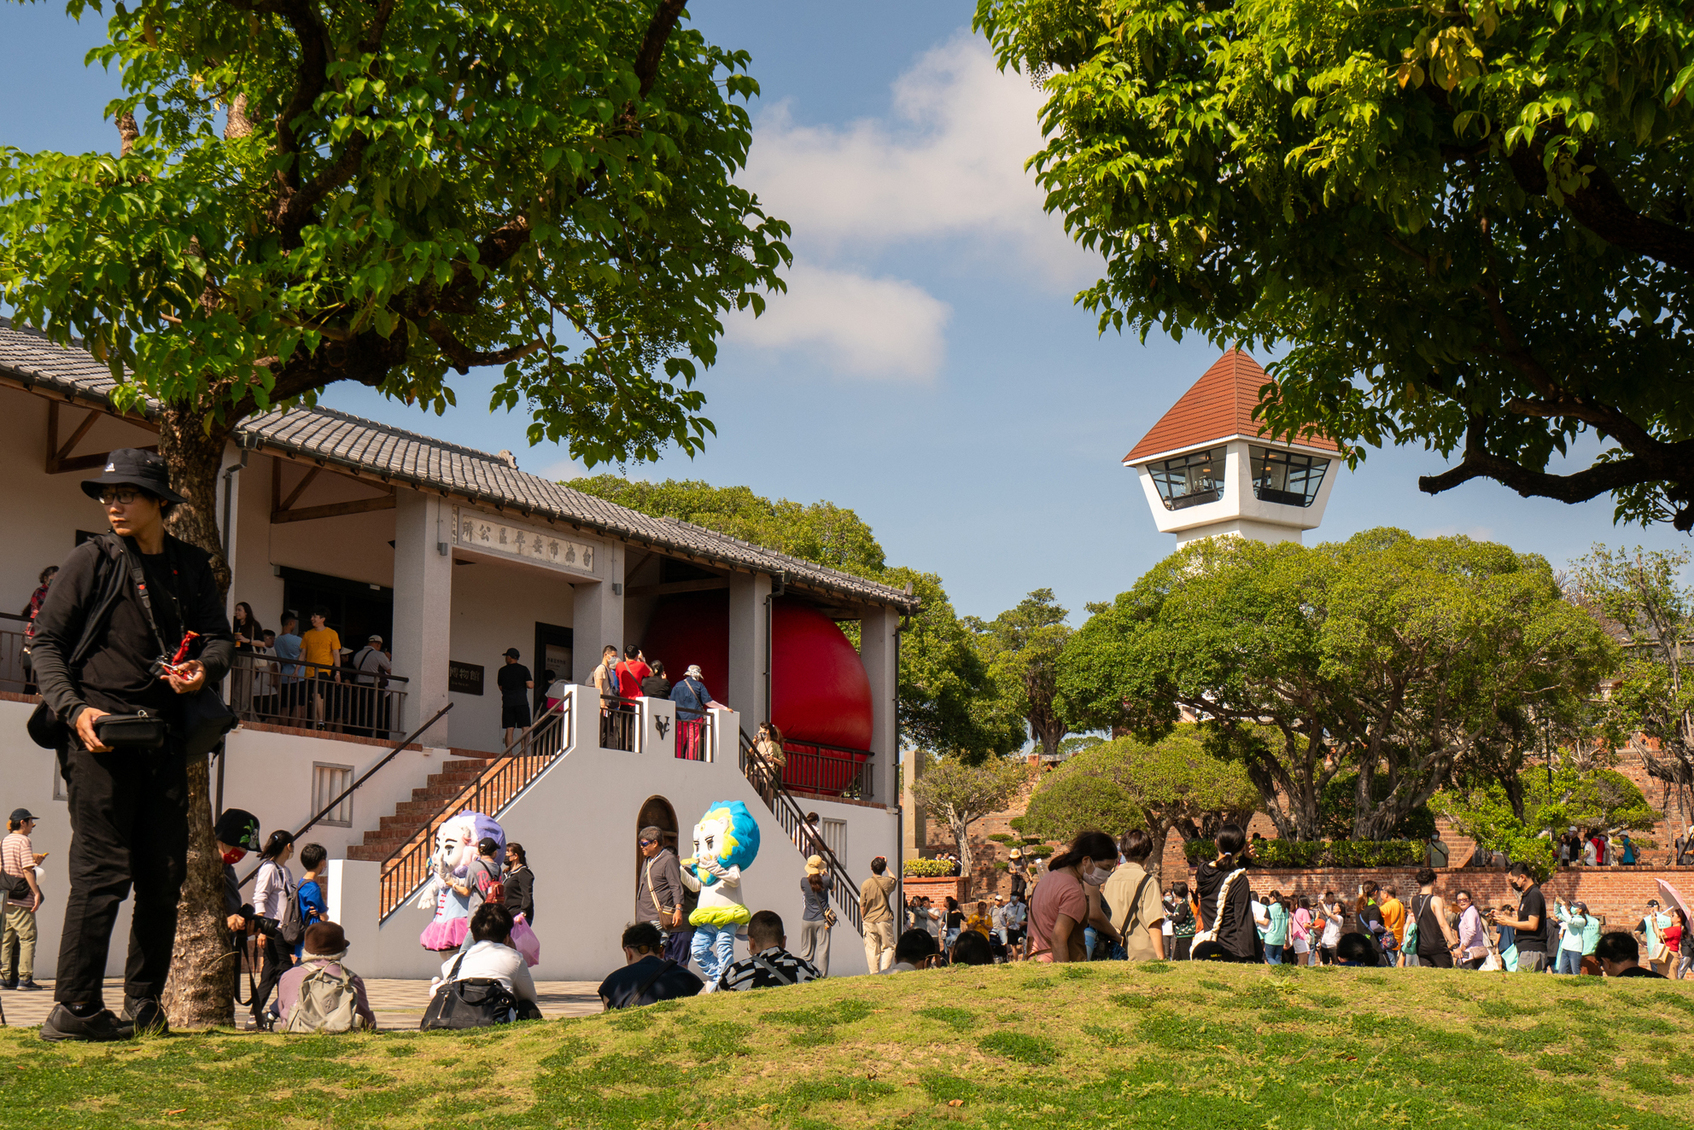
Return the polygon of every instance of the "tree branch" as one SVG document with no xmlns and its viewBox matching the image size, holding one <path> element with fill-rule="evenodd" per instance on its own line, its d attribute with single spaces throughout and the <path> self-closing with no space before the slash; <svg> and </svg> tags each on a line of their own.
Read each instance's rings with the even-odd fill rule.
<svg viewBox="0 0 1694 1130">
<path fill-rule="evenodd" d="M 634 61 L 634 70 L 640 81 L 639 95 L 643 100 L 647 97 L 656 83 L 664 47 L 684 10 L 687 0 L 661 0 L 655 11 Z"/>
<path fill-rule="evenodd" d="M 425 326 L 425 332 L 449 360 L 456 372 L 463 376 L 473 366 L 505 364 L 533 354 L 544 348 L 546 343 L 541 338 L 524 345 L 496 351 L 479 351 L 471 349 L 461 342 L 446 324 L 432 317 Z"/>
<path fill-rule="evenodd" d="M 1645 215 L 1630 206 L 1593 151 L 1586 149 L 1579 151 L 1577 159 L 1582 166 L 1592 166 L 1585 186 L 1564 194 L 1565 208 L 1574 219 L 1610 245 L 1684 270 L 1694 269 L 1694 233 Z M 1521 145 L 1507 157 L 1508 165 L 1521 188 L 1534 195 L 1547 195 L 1551 185 L 1543 161 L 1544 146 Z"/>
</svg>

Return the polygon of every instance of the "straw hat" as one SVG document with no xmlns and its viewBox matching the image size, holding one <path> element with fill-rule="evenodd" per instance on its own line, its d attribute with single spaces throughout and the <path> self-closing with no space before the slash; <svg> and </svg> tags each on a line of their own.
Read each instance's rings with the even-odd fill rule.
<svg viewBox="0 0 1694 1130">
<path fill-rule="evenodd" d="M 1022 850 L 1016 847 L 1010 849 L 1009 855 L 1011 859 L 1018 859 L 1022 858 Z"/>
<path fill-rule="evenodd" d="M 821 856 L 813 855 L 807 858 L 805 869 L 805 875 L 810 876 L 819 875 L 823 873 L 824 869 L 824 862 Z"/>
</svg>

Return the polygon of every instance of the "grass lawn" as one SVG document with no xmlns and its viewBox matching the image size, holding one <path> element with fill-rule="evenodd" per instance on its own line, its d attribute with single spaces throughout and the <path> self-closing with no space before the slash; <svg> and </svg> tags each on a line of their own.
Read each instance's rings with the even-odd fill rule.
<svg viewBox="0 0 1694 1130">
<path fill-rule="evenodd" d="M 1410 971 L 1300 970 L 1216 965 L 1103 963 L 1083 966 L 957 969 L 704 997 L 600 1017 L 526 1024 L 477 1033 L 296 1037 L 218 1032 L 101 1046 L 45 1045 L 30 1029 L 0 1031 L 0 1125 L 23 1127 L 421 1127 L 981 1127 L 1384 1128 L 1460 1127 L 1685 1129 L 1694 1124 L 1694 982 Z"/>
</svg>

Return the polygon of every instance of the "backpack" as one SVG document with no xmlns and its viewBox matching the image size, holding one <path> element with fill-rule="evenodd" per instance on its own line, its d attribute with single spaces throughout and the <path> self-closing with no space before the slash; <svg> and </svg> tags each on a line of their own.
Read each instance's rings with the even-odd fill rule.
<svg viewBox="0 0 1694 1130">
<path fill-rule="evenodd" d="M 359 1026 L 356 991 L 353 986 L 352 976 L 342 969 L 339 975 L 331 973 L 328 962 L 309 962 L 310 966 L 300 984 L 297 998 L 287 1017 L 282 1031 L 296 1033 L 348 1032 Z"/>
<path fill-rule="evenodd" d="M 282 941 L 290 947 L 297 947 L 302 943 L 305 927 L 299 905 L 297 885 L 284 883 L 285 898 L 282 917 L 277 920 L 277 932 Z"/>
<path fill-rule="evenodd" d="M 476 863 L 488 880 L 487 885 L 479 889 L 473 886 L 473 894 L 478 896 L 473 902 L 471 909 L 473 913 L 478 906 L 490 903 L 505 904 L 505 885 L 502 879 L 494 874 L 485 862 L 479 858 Z"/>
</svg>

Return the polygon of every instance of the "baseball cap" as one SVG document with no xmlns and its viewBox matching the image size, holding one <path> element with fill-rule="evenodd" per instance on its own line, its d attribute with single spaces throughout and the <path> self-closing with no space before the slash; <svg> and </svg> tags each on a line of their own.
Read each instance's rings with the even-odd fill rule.
<svg viewBox="0 0 1694 1130">
<path fill-rule="evenodd" d="M 32 821 L 40 819 L 35 816 L 26 808 L 20 808 L 13 811 L 10 815 L 9 819 L 15 822 Z"/>
<path fill-rule="evenodd" d="M 513 658 L 515 659 L 520 657 L 520 651 L 514 647 L 515 648 L 508 648 L 503 654 L 507 657 Z"/>
</svg>

